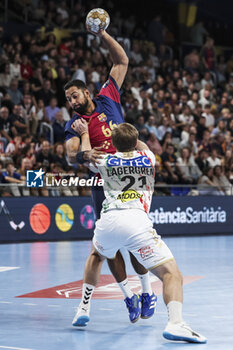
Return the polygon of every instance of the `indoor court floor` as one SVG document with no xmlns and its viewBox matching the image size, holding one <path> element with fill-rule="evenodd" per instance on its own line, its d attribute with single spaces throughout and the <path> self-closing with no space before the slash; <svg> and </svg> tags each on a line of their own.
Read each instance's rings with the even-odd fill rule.
<svg viewBox="0 0 233 350">
<path fill-rule="evenodd" d="M 32 350 L 114 350 L 191 349 L 229 350 L 233 348 L 233 236 L 206 236 L 201 237 L 190 237 L 168 238 L 164 239 L 172 251 L 184 276 L 184 305 L 183 312 L 185 321 L 189 323 L 193 329 L 200 332 L 208 338 L 208 344 L 193 344 L 169 342 L 161 336 L 167 321 L 166 307 L 163 303 L 161 292 L 161 284 L 151 275 L 151 280 L 154 288 L 158 295 L 157 312 L 153 317 L 147 320 L 140 319 L 136 324 L 129 323 L 128 314 L 121 293 L 110 274 L 107 264 L 104 263 L 100 282 L 94 296 L 91 309 L 91 319 L 86 328 L 74 328 L 71 323 L 80 300 L 83 271 L 85 262 L 91 247 L 91 241 L 21 243 L 0 245 L 0 349 Z M 129 280 L 134 291 L 140 291 L 138 279 L 129 263 L 128 253 L 124 252 Z"/>
</svg>

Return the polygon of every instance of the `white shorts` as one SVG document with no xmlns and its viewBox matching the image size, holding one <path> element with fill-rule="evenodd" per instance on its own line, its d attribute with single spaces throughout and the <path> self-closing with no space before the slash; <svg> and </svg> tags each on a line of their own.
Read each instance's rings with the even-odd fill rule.
<svg viewBox="0 0 233 350">
<path fill-rule="evenodd" d="M 144 211 L 137 209 L 127 209 L 119 210 L 115 210 L 111 210 L 105 213 L 101 214 L 101 218 L 96 223 L 96 227 L 94 231 L 93 244 L 97 251 L 103 256 L 110 259 L 114 258 L 118 250 L 124 247 L 133 254 L 140 263 L 147 269 L 151 269 L 165 263 L 165 262 L 174 258 L 170 250 L 153 228 L 152 223 L 148 216 Z"/>
</svg>

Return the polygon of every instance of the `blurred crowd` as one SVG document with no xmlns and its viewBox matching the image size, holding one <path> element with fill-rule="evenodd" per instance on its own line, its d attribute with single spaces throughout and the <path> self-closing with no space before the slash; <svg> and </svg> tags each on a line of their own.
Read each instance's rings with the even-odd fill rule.
<svg viewBox="0 0 233 350">
<path fill-rule="evenodd" d="M 116 37 L 125 50 L 129 58 L 129 68 L 121 93 L 122 108 L 126 122 L 133 124 L 139 132 L 139 138 L 146 143 L 156 156 L 156 193 L 165 195 L 183 193 L 179 185 L 186 185 L 188 194 L 233 195 L 233 56 L 217 55 L 213 38 L 203 31 L 203 45 L 198 49 L 192 49 L 182 59 L 178 57 L 171 32 L 163 25 L 161 16 L 157 16 L 149 22 L 146 35 L 141 33 L 133 16 L 127 21 L 121 21 L 121 14 L 117 11 L 111 14 L 112 22 L 108 31 Z M 64 125 L 73 115 L 65 98 L 63 86 L 69 79 L 82 79 L 86 84 L 92 97 L 96 96 L 102 85 L 107 79 L 112 63 L 108 51 L 96 37 L 86 33 L 84 26 L 86 13 L 89 9 L 77 2 L 71 14 L 66 1 L 54 2 L 39 1 L 36 9 L 33 13 L 34 19 L 46 25 L 76 30 L 60 41 L 54 32 L 43 33 L 39 31 L 6 37 L 3 28 L 0 29 L 0 196 L 35 195 L 39 196 L 80 195 L 90 195 L 89 189 L 83 188 L 30 190 L 24 187 L 26 170 L 41 168 L 51 176 L 59 178 L 61 174 L 67 178 L 74 174 L 80 178 L 88 178 L 88 170 L 80 165 L 74 167 L 67 161 L 64 139 Z M 168 188 L 167 184 L 174 185 Z"/>
</svg>

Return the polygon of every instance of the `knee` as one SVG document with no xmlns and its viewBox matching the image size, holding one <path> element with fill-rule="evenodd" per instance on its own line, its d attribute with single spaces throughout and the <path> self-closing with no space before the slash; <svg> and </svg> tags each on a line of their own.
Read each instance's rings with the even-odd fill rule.
<svg viewBox="0 0 233 350">
<path fill-rule="evenodd" d="M 92 249 L 92 250 L 89 257 L 90 259 L 95 261 L 96 262 L 102 262 L 105 258 L 100 255 L 95 249 Z"/>
<path fill-rule="evenodd" d="M 166 272 L 163 276 L 163 282 L 166 278 L 166 280 L 174 280 L 174 279 L 179 283 L 182 285 L 183 285 L 183 276 L 181 272 L 180 272 L 178 268 L 174 269 L 172 269 Z"/>
</svg>

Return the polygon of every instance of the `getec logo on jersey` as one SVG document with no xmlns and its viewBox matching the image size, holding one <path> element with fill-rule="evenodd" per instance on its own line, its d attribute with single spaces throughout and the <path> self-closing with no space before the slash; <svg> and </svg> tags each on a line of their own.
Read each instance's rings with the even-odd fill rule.
<svg viewBox="0 0 233 350">
<path fill-rule="evenodd" d="M 27 187 L 43 187 L 44 185 L 44 176 L 45 172 L 41 169 L 37 171 L 32 170 L 28 170 L 26 176 L 26 183 Z"/>
<path fill-rule="evenodd" d="M 150 167 L 152 166 L 150 161 L 148 157 L 146 156 L 141 156 L 131 159 L 125 159 L 119 158 L 112 156 L 110 156 L 107 160 L 106 164 L 108 167 L 119 166 L 124 166 L 143 167 Z"/>
<path fill-rule="evenodd" d="M 120 202 L 127 202 L 132 200 L 139 199 L 143 197 L 144 196 L 140 194 L 136 191 L 132 189 L 130 189 L 126 191 L 121 194 L 118 195 L 117 199 L 120 200 L 122 201 Z"/>
</svg>

